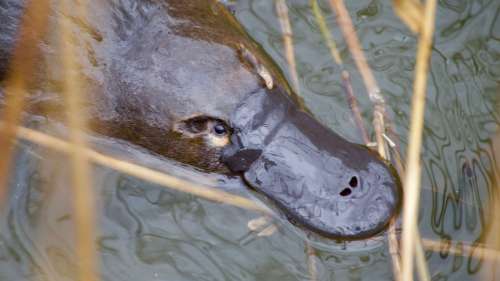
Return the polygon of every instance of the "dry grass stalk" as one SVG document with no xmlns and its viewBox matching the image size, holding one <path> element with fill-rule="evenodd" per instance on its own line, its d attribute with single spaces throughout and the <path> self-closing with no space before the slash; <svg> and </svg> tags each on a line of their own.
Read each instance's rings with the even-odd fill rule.
<svg viewBox="0 0 500 281">
<path fill-rule="evenodd" d="M 387 128 L 388 134 L 390 137 L 395 143 L 395 149 L 391 149 L 390 151 L 392 154 L 392 159 L 394 159 L 395 167 L 398 172 L 399 176 L 404 179 L 404 171 L 403 160 L 401 156 L 400 152 L 398 148 L 400 148 L 400 144 L 399 137 L 393 128 L 393 124 L 391 120 L 385 119 L 389 121 L 388 124 Z"/>
<path fill-rule="evenodd" d="M 353 114 L 355 122 L 359 130 L 364 143 L 368 144 L 370 141 L 362 119 L 357 100 L 354 94 L 351 82 L 350 75 L 346 70 L 343 70 L 341 75 L 342 79 L 343 88 L 345 93 L 347 97 L 348 103 Z M 317 23 L 320 29 L 320 31 L 330 51 L 330 53 L 335 62 L 340 66 L 343 67 L 343 62 L 337 49 L 335 41 L 332 37 L 322 13 L 316 0 L 310 0 L 310 4 Z"/>
<path fill-rule="evenodd" d="M 399 244 L 397 239 L 396 230 L 396 220 L 397 219 L 393 218 L 388 229 L 388 246 L 389 252 L 391 256 L 392 267 L 394 279 L 398 281 L 404 280 L 402 278 L 401 263 L 399 252 Z M 383 150 L 379 149 L 383 146 L 378 145 L 379 153 L 382 157 L 388 161 L 390 161 L 390 156 L 387 150 Z M 381 138 L 384 142 L 385 142 L 385 139 Z"/>
<path fill-rule="evenodd" d="M 426 260 L 425 255 L 425 253 L 423 249 L 419 230 L 415 232 L 416 235 L 415 244 L 415 251 L 417 267 L 417 271 L 419 278 L 419 280 L 424 281 L 429 281 L 431 280 Z"/>
<path fill-rule="evenodd" d="M 390 119 L 386 115 L 385 121 L 386 119 L 386 130 L 389 136 L 394 143 L 395 144 L 394 149 L 390 149 L 391 154 L 392 158 L 392 162 L 394 165 L 400 177 L 400 178 L 404 178 L 404 170 L 403 161 L 401 155 L 399 151 L 400 144 L 399 137 L 394 130 L 393 125 Z M 467 201 L 463 198 L 454 198 L 455 201 L 470 206 L 474 206 L 474 203 Z M 434 190 L 429 186 L 423 186 L 420 188 L 429 190 L 435 193 L 441 194 L 443 197 L 443 191 L 438 190 Z"/>
<path fill-rule="evenodd" d="M 500 257 L 500 251 L 492 249 L 487 248 L 486 245 L 477 244 L 475 245 L 471 245 L 466 243 L 460 242 L 460 244 L 453 245 L 451 241 L 446 241 L 442 242 L 424 238 L 421 240 L 424 248 L 435 252 L 440 252 L 447 253 L 459 256 L 472 256 L 478 259 L 494 260 L 494 261 Z"/>
<path fill-rule="evenodd" d="M 500 222 L 495 215 L 500 213 L 500 200 L 498 192 L 494 197 L 493 202 L 493 207 L 491 219 L 491 227 L 489 232 L 485 239 L 485 241 L 490 249 L 483 250 L 480 256 L 486 257 L 487 260 L 485 264 L 485 268 L 498 268 L 500 265 L 500 238 L 498 234 L 500 230 Z M 498 280 L 500 276 L 499 270 L 495 270 L 493 276 L 491 277 L 491 273 L 483 270 L 482 276 L 482 280 L 487 280 L 488 277 L 492 280 Z M 497 184 L 497 191 L 500 186 Z M 472 253 L 478 253 L 476 250 Z M 490 250 L 491 248 L 496 250 Z"/>
<path fill-rule="evenodd" d="M 182 192 L 189 193 L 209 200 L 223 203 L 271 215 L 272 213 L 269 209 L 262 206 L 249 199 L 209 187 L 197 184 L 169 175 L 138 165 L 107 156 L 88 148 L 81 149 L 90 160 L 98 164 L 138 178 L 147 181 L 166 187 Z M 22 127 L 19 127 L 17 133 L 18 137 L 39 145 L 64 153 L 71 153 L 71 144 L 63 140 L 38 131 Z M 0 123 L 0 127 L 4 125 Z"/>
<path fill-rule="evenodd" d="M 370 69 L 365 56 L 361 49 L 360 44 L 353 26 L 352 21 L 342 0 L 330 0 L 330 4 L 337 16 L 337 22 L 342 31 L 347 44 L 359 71 L 363 79 L 369 97 L 373 104 L 374 112 L 373 124 L 376 135 L 376 140 L 379 152 L 383 152 L 382 155 L 385 155 L 385 148 L 383 136 L 384 131 L 385 101 L 383 97 L 380 93 L 380 89 Z"/>
<path fill-rule="evenodd" d="M 256 231 L 254 232 L 260 231 L 264 228 L 272 224 L 271 218 L 267 216 L 261 216 L 259 217 L 248 221 L 247 226 L 251 231 Z"/>
<path fill-rule="evenodd" d="M 424 8 L 419 1 L 411 0 L 393 0 L 393 5 L 395 12 L 403 21 L 410 29 L 413 33 L 419 33 L 420 25 L 424 15 Z"/>
<path fill-rule="evenodd" d="M 293 41 L 293 35 L 291 26 L 288 14 L 288 8 L 286 4 L 285 0 L 275 0 L 275 5 L 278 18 L 282 31 L 283 40 L 285 51 L 286 60 L 289 65 L 290 75 L 291 73 L 292 82 L 295 92 L 301 97 L 300 88 L 295 59 Z"/>
<path fill-rule="evenodd" d="M 406 174 L 404 180 L 405 192 L 404 196 L 403 217 L 402 250 L 402 264 L 403 280 L 408 281 L 413 281 L 413 268 L 416 234 L 418 230 L 417 225 L 418 210 L 420 195 L 420 178 L 421 174 L 420 159 L 425 103 L 427 74 L 431 50 L 432 38 L 434 30 L 434 23 L 436 4 L 436 0 L 427 0 L 425 8 L 425 15 L 419 38 L 413 95 L 412 100 L 411 121 L 409 139 Z"/>
<path fill-rule="evenodd" d="M 0 132 L 0 154 L 2 158 L 0 162 L 0 202 L 2 202 L 5 196 L 9 174 L 9 169 L 12 159 L 12 154 L 17 126 L 21 120 L 22 112 L 24 107 L 26 90 L 30 82 L 27 77 L 32 77 L 32 75 L 38 53 L 38 44 L 43 36 L 47 25 L 49 8 L 46 0 L 39 0 L 35 1 L 28 1 L 20 26 L 20 34 L 11 59 L 10 68 L 4 83 L 5 103 L 3 110 L 1 119 L 6 125 Z"/>
<path fill-rule="evenodd" d="M 308 243 L 306 241 L 306 246 L 308 261 L 308 269 L 309 273 L 310 281 L 316 281 L 318 280 L 317 273 L 317 269 L 315 257 L 316 257 L 316 252 L 314 248 Z"/>
<path fill-rule="evenodd" d="M 75 60 L 76 54 L 74 48 L 75 44 L 73 35 L 71 31 L 68 19 L 61 16 L 59 20 L 61 33 L 60 38 L 60 49 L 64 79 L 63 89 L 66 106 L 66 111 L 70 133 L 70 138 L 71 144 L 69 148 L 71 156 L 72 176 L 72 185 L 74 193 L 74 202 L 76 233 L 76 243 L 78 266 L 78 279 L 82 281 L 96 281 L 100 279 L 98 276 L 98 259 L 96 253 L 96 246 L 94 240 L 96 234 L 95 217 L 95 198 L 90 180 L 91 179 L 90 166 L 87 155 L 84 151 L 87 145 L 84 132 L 86 127 L 85 112 L 81 111 L 82 105 L 82 95 L 83 83 L 81 78 L 78 74 L 78 66 Z M 85 12 L 85 1 L 71 7 L 79 16 L 83 16 Z M 59 3 L 64 14 L 70 14 L 67 1 L 61 0 Z"/>
<path fill-rule="evenodd" d="M 278 227 L 274 224 L 270 224 L 270 225 L 264 228 L 264 229 L 257 233 L 257 236 L 260 237 L 265 237 L 273 235 L 278 229 Z"/>
<path fill-rule="evenodd" d="M 380 94 L 380 90 L 376 81 L 369 67 L 365 56 L 360 46 L 360 43 L 356 35 L 351 19 L 343 1 L 339 0 L 330 0 L 330 4 L 337 16 L 337 22 L 343 34 L 350 51 L 359 70 L 370 98 L 374 103 L 382 101 L 383 103 L 383 98 Z"/>
<path fill-rule="evenodd" d="M 494 190 L 497 191 L 492 194 L 489 205 L 492 209 L 489 217 L 489 230 L 484 240 L 486 244 L 490 249 L 494 249 L 495 253 L 488 253 L 484 255 L 492 258 L 486 261 L 485 267 L 498 268 L 500 265 L 500 236 L 497 234 L 500 233 L 500 220 L 496 219 L 496 215 L 500 213 L 500 192 L 498 192 L 500 185 L 500 167 L 496 166 L 496 171 L 494 171 L 496 187 Z M 492 145 L 495 159 L 500 159 L 500 134 L 497 130 L 497 135 L 493 138 Z M 495 280 L 499 279 L 500 271 L 499 273 L 497 269 L 492 277 L 490 272 L 484 271 L 481 277 L 485 280 L 488 278 Z"/>
<path fill-rule="evenodd" d="M 354 116 L 355 122 L 359 130 L 364 143 L 368 144 L 370 141 L 368 134 L 363 123 L 363 120 L 361 116 L 361 112 L 359 108 L 357 100 L 354 94 L 351 82 L 350 75 L 346 70 L 342 70 L 342 82 L 344 90 L 347 96 L 349 106 Z M 383 152 L 385 151 L 380 151 Z"/>
<path fill-rule="evenodd" d="M 393 218 L 390 223 L 390 225 L 388 231 L 388 245 L 389 253 L 391 256 L 392 267 L 394 278 L 394 279 L 398 281 L 402 280 L 401 264 L 400 260 L 400 256 L 399 245 L 396 233 L 396 220 L 397 219 Z"/>
<path fill-rule="evenodd" d="M 272 218 L 268 216 L 265 215 L 248 221 L 247 226 L 252 232 L 256 232 L 258 237 L 269 236 L 270 236 L 276 232 L 278 228 L 277 227 L 272 221 Z"/>
<path fill-rule="evenodd" d="M 310 0 L 310 4 L 317 23 L 321 33 L 330 51 L 331 56 L 338 65 L 342 65 L 343 63 L 337 48 L 335 41 L 332 36 L 329 30 L 323 15 L 316 0 Z"/>
</svg>

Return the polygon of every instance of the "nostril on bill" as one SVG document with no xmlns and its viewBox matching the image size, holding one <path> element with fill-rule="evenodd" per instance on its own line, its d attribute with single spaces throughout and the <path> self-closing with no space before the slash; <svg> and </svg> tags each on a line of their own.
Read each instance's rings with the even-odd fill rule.
<svg viewBox="0 0 500 281">
<path fill-rule="evenodd" d="M 344 188 L 339 194 L 342 196 L 349 196 L 351 193 L 352 192 L 350 188 Z"/>
<path fill-rule="evenodd" d="M 355 176 L 351 177 L 351 178 L 349 182 L 350 187 L 355 188 L 358 186 L 358 180 L 356 176 Z"/>
</svg>

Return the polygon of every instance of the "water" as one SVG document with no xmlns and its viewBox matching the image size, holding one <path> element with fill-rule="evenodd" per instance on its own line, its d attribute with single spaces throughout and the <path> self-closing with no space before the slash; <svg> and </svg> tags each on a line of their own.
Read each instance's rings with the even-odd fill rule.
<svg viewBox="0 0 500 281">
<path fill-rule="evenodd" d="M 422 192 L 419 225 L 423 237 L 435 240 L 448 239 L 475 244 L 494 234 L 488 227 L 492 219 L 491 204 L 498 171 L 492 144 L 500 121 L 497 100 L 500 78 L 500 1 L 439 1 L 428 89 L 424 132 Z M 270 237 L 258 237 L 247 229 L 247 221 L 260 216 L 253 212 L 204 200 L 132 178 L 103 167 L 93 168 L 94 190 L 98 194 L 99 228 L 97 239 L 103 280 L 309 280 L 305 241 L 307 235 L 278 218 L 278 231 Z M 69 171 L 66 158 L 53 152 L 47 152 L 27 143 L 20 143 L 12 176 L 9 200 L 0 217 L 0 280 L 75 280 L 76 261 L 73 243 L 72 195 L 68 183 Z M 370 65 L 386 99 L 388 115 L 393 121 L 401 143 L 401 153 L 405 154 L 417 39 L 394 14 L 389 1 L 348 1 L 347 5 Z M 307 1 L 288 1 L 294 36 L 302 96 L 317 118 L 350 140 L 361 141 L 341 87 L 340 69 L 331 59 L 319 32 Z M 319 280 L 392 280 L 392 270 L 387 245 L 381 239 L 347 244 L 310 237 L 317 250 L 316 264 Z M 253 36 L 288 74 L 282 50 L 280 29 L 270 0 L 239 1 L 236 5 L 236 15 Z M 426 255 L 433 280 L 500 280 L 499 273 L 483 258 L 428 251 Z M 351 73 L 354 90 L 359 100 L 366 126 L 373 137 L 371 106 L 360 77 L 325 0 L 320 5 L 336 40 L 347 71 Z M 98 147 L 129 158 L 146 165 L 204 181 L 196 172 L 166 160 L 154 157 L 143 151 L 105 139 L 95 139 Z M 243 196 L 252 196 L 236 179 L 228 180 L 210 176 L 209 180 Z M 43 119 L 33 123 L 44 125 Z"/>
</svg>

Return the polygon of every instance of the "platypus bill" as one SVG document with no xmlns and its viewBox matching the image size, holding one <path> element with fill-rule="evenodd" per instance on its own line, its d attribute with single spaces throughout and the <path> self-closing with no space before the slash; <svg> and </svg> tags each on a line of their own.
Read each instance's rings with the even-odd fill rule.
<svg viewBox="0 0 500 281">
<path fill-rule="evenodd" d="M 401 190 L 399 180 L 394 170 L 375 153 L 365 147 L 347 141 L 320 123 L 306 110 L 299 106 L 300 99 L 293 93 L 277 67 L 262 50 L 248 35 L 221 3 L 205 0 L 88 0 L 86 16 L 62 13 L 56 4 L 52 3 L 49 32 L 39 46 L 38 64 L 45 70 L 36 71 L 37 86 L 31 91 L 57 97 L 48 99 L 38 99 L 27 109 L 33 113 L 45 108 L 51 108 L 50 118 L 57 119 L 64 108 L 58 97 L 61 81 L 60 71 L 52 62 L 58 61 L 57 27 L 59 19 L 70 21 L 77 46 L 80 73 L 86 82 L 86 109 L 92 130 L 96 133 L 124 140 L 206 172 L 241 176 L 248 186 L 265 195 L 289 218 L 306 228 L 325 236 L 341 239 L 359 239 L 368 237 L 382 231 L 397 212 L 401 202 Z M 23 1 L 9 0 L 0 4 L 0 18 L 9 20 L 0 29 L 0 57 L 8 58 L 12 50 Z M 0 80 L 9 68 L 7 60 L 0 60 Z"/>
</svg>

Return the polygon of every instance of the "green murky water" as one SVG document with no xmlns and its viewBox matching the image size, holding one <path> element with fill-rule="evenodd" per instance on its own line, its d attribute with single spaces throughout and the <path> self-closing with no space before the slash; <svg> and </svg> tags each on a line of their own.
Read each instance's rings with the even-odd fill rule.
<svg viewBox="0 0 500 281">
<path fill-rule="evenodd" d="M 435 240 L 447 239 L 460 248 L 459 240 L 475 245 L 494 235 L 488 226 L 494 217 L 491 210 L 497 166 L 492 144 L 500 119 L 497 103 L 500 79 L 500 1 L 439 1 L 428 89 L 423 148 L 423 186 L 419 222 L 423 237 Z M 103 280 L 309 280 L 305 234 L 277 218 L 278 231 L 270 237 L 259 237 L 247 229 L 247 221 L 260 216 L 253 212 L 211 202 L 146 183 L 102 167 L 95 167 L 93 175 L 100 213 L 97 240 Z M 0 280 L 74 280 L 77 264 L 72 238 L 74 226 L 66 158 L 22 142 L 11 181 L 11 193 L 0 219 Z M 395 130 L 400 136 L 401 152 L 405 154 L 416 47 L 416 39 L 394 14 L 389 1 L 348 1 L 347 5 L 370 65 L 386 99 L 388 115 L 394 122 Z M 302 96 L 317 118 L 350 140 L 360 142 L 360 138 L 342 90 L 339 67 L 333 63 L 322 39 L 307 1 L 289 1 L 290 17 L 293 29 Z M 311 238 L 318 250 L 314 259 L 319 280 L 392 280 L 392 267 L 387 246 L 382 237 L 373 240 L 347 244 Z M 272 0 L 238 1 L 235 13 L 253 37 L 260 43 L 286 72 L 287 67 L 282 51 L 280 28 L 275 15 Z M 433 280 L 500 280 L 500 273 L 483 257 L 473 257 L 469 252 L 462 255 L 447 254 L 445 250 L 438 252 L 427 251 L 426 255 Z M 373 136 L 371 106 L 359 75 L 325 0 L 320 5 L 336 39 L 347 70 L 351 73 L 354 90 L 359 100 L 365 123 Z M 136 161 L 180 175 L 194 177 L 199 175 L 141 152 L 118 146 L 113 153 L 131 155 Z M 238 188 L 238 181 L 221 182 L 226 188 L 245 196 L 253 195 Z M 95 140 L 105 147 L 109 140 Z"/>
</svg>

